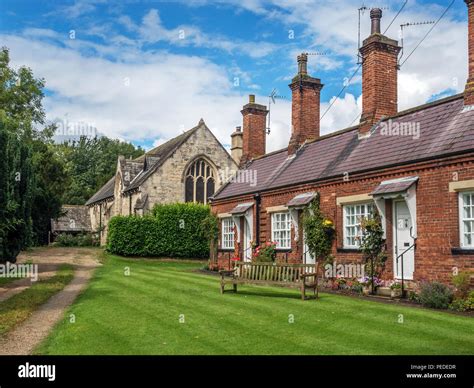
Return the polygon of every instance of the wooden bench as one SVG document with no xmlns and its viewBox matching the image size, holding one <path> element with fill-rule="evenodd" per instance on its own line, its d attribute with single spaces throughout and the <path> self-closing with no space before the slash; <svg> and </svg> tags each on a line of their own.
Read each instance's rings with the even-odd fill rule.
<svg viewBox="0 0 474 388">
<path fill-rule="evenodd" d="M 318 298 L 318 264 L 298 264 L 266 263 L 238 262 L 233 270 L 228 271 L 220 271 L 221 278 L 220 285 L 221 293 L 225 293 L 225 286 L 229 284 L 233 285 L 233 291 L 237 293 L 237 284 L 274 285 L 296 288 L 300 288 L 302 300 L 306 300 L 306 290 L 312 290 L 315 298 Z"/>
</svg>

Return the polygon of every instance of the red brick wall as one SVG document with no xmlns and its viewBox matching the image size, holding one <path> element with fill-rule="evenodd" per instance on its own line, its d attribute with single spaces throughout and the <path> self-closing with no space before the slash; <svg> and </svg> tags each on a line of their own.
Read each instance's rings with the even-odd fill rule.
<svg viewBox="0 0 474 388">
<path fill-rule="evenodd" d="M 323 86 L 318 79 L 310 78 L 311 81 L 305 81 L 298 78 L 289 86 L 292 91 L 292 133 L 290 141 L 289 154 L 294 153 L 299 146 L 303 144 L 307 140 L 313 140 L 319 138 L 320 134 L 320 92 Z"/>
<path fill-rule="evenodd" d="M 466 0 L 468 8 L 468 45 L 469 53 L 468 58 L 469 64 L 468 62 L 469 69 L 468 80 L 466 85 L 465 94 L 465 105 L 474 105 L 474 0 Z"/>
<path fill-rule="evenodd" d="M 265 106 L 262 105 L 249 103 L 250 104 L 245 105 L 241 112 L 243 116 L 243 154 L 241 160 L 241 164 L 243 164 L 251 159 L 265 155 L 266 151 L 266 117 L 268 112 Z"/>
<path fill-rule="evenodd" d="M 362 76 L 362 112 L 360 133 L 366 133 L 378 121 L 384 116 L 392 116 L 396 114 L 398 110 L 398 80 L 397 59 L 400 47 L 387 43 L 382 43 L 377 40 L 366 44 L 360 50 L 363 57 Z"/>
<path fill-rule="evenodd" d="M 417 188 L 417 222 L 418 236 L 415 254 L 415 264 L 414 281 L 429 280 L 437 280 L 449 283 L 454 266 L 461 270 L 474 270 L 474 254 L 454 254 L 451 249 L 460 247 L 459 235 L 458 194 L 449 192 L 449 182 L 474 179 L 474 156 L 442 160 L 370 173 L 362 176 L 352 175 L 347 182 L 341 179 L 319 184 L 308 184 L 261 193 L 260 232 L 261 243 L 271 240 L 270 214 L 265 210 L 269 207 L 284 205 L 297 194 L 317 190 L 320 194 L 322 212 L 333 221 L 337 232 L 337 237 L 332 252 L 339 264 L 362 262 L 362 254 L 350 251 L 345 252 L 340 249 L 343 245 L 343 229 L 342 206 L 337 206 L 336 197 L 371 193 L 381 181 L 415 175 L 419 177 Z M 384 273 L 385 279 L 393 278 L 393 259 L 392 204 L 389 200 L 386 205 L 387 225 L 386 243 L 388 256 Z M 301 235 L 297 244 L 293 238 L 291 251 L 278 254 L 278 261 L 302 262 L 302 240 Z M 212 206 L 213 211 L 217 213 L 227 212 L 239 203 L 248 202 L 252 197 L 247 196 L 221 201 L 215 201 Z"/>
</svg>

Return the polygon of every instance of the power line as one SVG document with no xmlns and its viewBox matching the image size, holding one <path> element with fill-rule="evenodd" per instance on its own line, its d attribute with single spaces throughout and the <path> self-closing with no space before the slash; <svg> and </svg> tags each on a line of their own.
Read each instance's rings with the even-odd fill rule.
<svg viewBox="0 0 474 388">
<path fill-rule="evenodd" d="M 334 104 L 337 100 L 347 88 L 362 66 L 362 63 L 358 65 L 358 66 L 347 82 L 340 91 L 337 96 L 333 100 L 328 107 L 325 112 L 321 115 L 320 120 L 321 121 L 330 110 Z M 386 29 L 385 29 L 383 34 L 385 34 L 390 27 L 393 23 L 398 17 L 406 5 L 408 1 L 409 0 L 405 0 L 404 4 L 401 7 L 390 23 Z"/>
<path fill-rule="evenodd" d="M 442 19 L 450 9 L 454 3 L 455 1 L 456 0 L 452 0 L 452 1 L 442 14 L 425 35 L 407 57 L 400 65 L 400 68 L 405 63 L 424 41 L 436 26 Z"/>
</svg>

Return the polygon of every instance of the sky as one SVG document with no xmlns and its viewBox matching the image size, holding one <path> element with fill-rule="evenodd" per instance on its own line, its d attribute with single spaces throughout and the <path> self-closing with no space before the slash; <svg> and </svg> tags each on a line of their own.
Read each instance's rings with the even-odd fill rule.
<svg viewBox="0 0 474 388">
<path fill-rule="evenodd" d="M 58 134 L 101 134 L 126 141 L 149 149 L 197 125 L 201 118 L 227 148 L 230 144 L 230 135 L 242 122 L 241 110 L 251 94 L 255 94 L 257 103 L 268 105 L 270 92 L 275 89 L 278 97 L 271 105 L 270 134 L 267 138 L 267 151 L 273 151 L 287 146 L 291 129 L 291 93 L 288 84 L 297 71 L 296 56 L 303 51 L 309 53 L 308 71 L 325 85 L 321 94 L 321 133 L 325 134 L 357 124 L 361 109 L 361 70 L 349 81 L 357 68 L 359 11 L 360 15 L 360 35 L 362 40 L 370 34 L 369 11 L 359 8 L 383 8 L 382 31 L 391 38 L 400 39 L 401 24 L 436 22 L 452 0 L 388 0 L 367 2 L 350 0 L 191 0 L 183 1 L 135 0 L 110 1 L 106 0 L 0 0 L 0 46 L 9 47 L 12 67 L 28 66 L 46 82 L 44 105 L 48 121 L 58 124 Z M 403 28 L 404 53 L 399 74 L 399 111 L 463 91 L 467 76 L 467 8 L 463 0 L 454 0 L 454 4 L 419 47 L 407 57 L 434 24 L 422 24 Z M 405 2 L 402 12 L 395 17 Z"/>
</svg>

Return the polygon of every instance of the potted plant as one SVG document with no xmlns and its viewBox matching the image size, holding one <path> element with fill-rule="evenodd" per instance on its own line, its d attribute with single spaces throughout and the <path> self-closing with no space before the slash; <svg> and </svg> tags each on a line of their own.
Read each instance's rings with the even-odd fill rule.
<svg viewBox="0 0 474 388">
<path fill-rule="evenodd" d="M 402 295 L 401 283 L 399 282 L 394 281 L 390 286 L 391 294 L 391 298 L 400 298 Z"/>
</svg>

